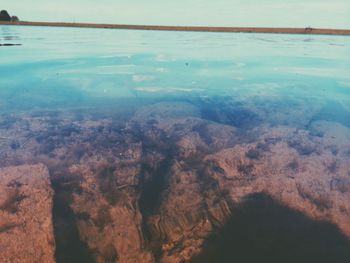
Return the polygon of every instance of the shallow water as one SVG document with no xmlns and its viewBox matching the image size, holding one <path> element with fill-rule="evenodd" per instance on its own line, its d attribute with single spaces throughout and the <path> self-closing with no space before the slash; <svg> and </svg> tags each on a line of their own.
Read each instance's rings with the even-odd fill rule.
<svg viewBox="0 0 350 263">
<path fill-rule="evenodd" d="M 83 234 L 82 218 L 91 218 L 77 204 L 75 194 L 83 196 L 85 189 L 80 183 L 85 180 L 83 166 L 89 167 L 96 175 L 96 182 L 109 206 L 114 207 L 128 196 L 135 196 L 142 216 L 142 233 L 156 259 L 163 258 L 165 252 L 160 252 L 160 242 L 154 235 L 150 221 L 156 215 L 172 217 L 160 208 L 167 205 L 166 196 L 171 196 L 172 180 L 182 171 L 195 171 L 198 177 L 195 181 L 202 189 L 199 196 L 215 188 L 216 194 L 228 195 L 234 206 L 248 194 L 263 192 L 270 195 L 284 205 L 300 211 L 315 220 L 326 219 L 337 225 L 344 235 L 350 236 L 350 226 L 346 220 L 350 214 L 350 142 L 350 38 L 342 36 L 311 36 L 297 35 L 170 32 L 38 27 L 20 27 L 0 26 L 0 166 L 42 162 L 49 167 L 53 185 L 56 191 L 54 213 L 58 262 L 75 262 L 79 253 L 87 253 L 86 243 L 91 245 L 91 240 Z M 140 172 L 135 181 L 123 178 L 124 166 L 131 166 Z M 123 256 L 122 251 L 105 256 L 102 251 L 100 257 L 117 258 Z M 344 237 L 340 237 L 344 260 L 347 256 Z M 106 221 L 95 223 L 101 232 L 111 219 Z M 175 254 L 180 250 L 176 247 L 168 253 Z M 331 234 L 336 243 L 338 231 Z M 122 162 L 121 174 L 116 167 Z M 210 209 L 202 214 L 212 213 Z"/>
<path fill-rule="evenodd" d="M 350 38 L 340 36 L 318 36 L 255 34 L 240 34 L 140 31 L 60 28 L 9 27 L 1 26 L 0 40 L 2 44 L 18 44 L 22 46 L 2 46 L 0 50 L 1 59 L 0 66 L 1 110 L 41 107 L 47 108 L 50 101 L 50 108 L 70 105 L 79 106 L 92 101 L 107 101 L 122 98 L 189 96 L 231 96 L 239 100 L 283 100 L 296 99 L 302 102 L 322 103 L 326 100 L 334 100 L 349 108 L 350 68 Z"/>
</svg>

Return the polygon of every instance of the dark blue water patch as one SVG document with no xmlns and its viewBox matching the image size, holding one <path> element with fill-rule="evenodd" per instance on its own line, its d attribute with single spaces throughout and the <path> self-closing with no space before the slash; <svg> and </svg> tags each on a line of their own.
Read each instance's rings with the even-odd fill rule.
<svg viewBox="0 0 350 263">
<path fill-rule="evenodd" d="M 237 127 L 244 128 L 248 126 L 254 126 L 254 122 L 257 120 L 258 116 L 247 109 L 243 108 L 225 109 L 215 108 L 209 107 L 205 107 L 201 109 L 201 114 L 202 118 L 216 122 L 231 125 Z"/>
<path fill-rule="evenodd" d="M 265 121 L 273 126 L 286 125 L 296 127 L 303 127 L 308 120 L 306 116 L 302 117 L 298 116 L 297 118 L 293 115 L 293 111 L 297 112 L 300 111 L 305 111 L 310 105 L 308 101 L 304 99 L 298 98 L 295 96 L 286 96 L 280 95 L 273 98 L 255 97 L 251 99 L 251 103 L 256 111 L 263 116 Z"/>
<path fill-rule="evenodd" d="M 336 101 L 328 101 L 325 106 L 321 108 L 321 109 L 318 113 L 314 115 L 310 121 L 310 123 L 314 122 L 315 121 L 326 121 L 337 122 L 345 126 L 350 127 L 350 112 L 346 109 L 345 109 L 343 105 Z"/>
<path fill-rule="evenodd" d="M 245 129 L 252 128 L 260 124 L 262 120 L 259 115 L 254 112 L 239 102 L 232 101 L 229 97 L 228 99 L 221 97 L 215 97 L 205 101 L 203 100 L 197 102 L 200 110 L 201 118 L 215 122 L 219 123 L 233 126 L 239 128 Z"/>
<path fill-rule="evenodd" d="M 350 242 L 342 232 L 334 225 L 328 222 L 314 220 L 306 216 L 300 212 L 287 207 L 281 204 L 265 194 L 260 193 L 247 196 L 242 203 L 236 206 L 233 211 L 233 215 L 223 227 L 214 233 L 205 241 L 202 252 L 197 256 L 192 259 L 192 263 L 210 263 L 214 262 L 227 263 L 235 262 L 254 263 L 258 262 L 265 263 L 308 263 L 312 262 L 323 263 L 346 263 L 350 262 Z"/>
</svg>

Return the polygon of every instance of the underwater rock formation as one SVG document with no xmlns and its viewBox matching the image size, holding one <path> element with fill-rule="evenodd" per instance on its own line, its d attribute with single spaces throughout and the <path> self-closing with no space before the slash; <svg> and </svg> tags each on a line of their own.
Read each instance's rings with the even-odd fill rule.
<svg viewBox="0 0 350 263">
<path fill-rule="evenodd" d="M 84 258 L 84 262 L 180 262 L 187 262 L 201 257 L 211 244 L 210 240 L 213 235 L 220 235 L 245 204 L 249 196 L 266 195 L 289 211 L 308 226 L 313 222 L 328 222 L 336 236 L 343 240 L 350 237 L 350 208 L 349 204 L 350 196 L 350 128 L 342 123 L 316 118 L 299 126 L 278 123 L 266 124 L 258 111 L 238 108 L 229 103 L 224 104 L 225 110 L 219 109 L 203 110 L 203 105 L 183 101 L 155 103 L 142 107 L 126 117 L 87 113 L 58 111 L 40 115 L 0 116 L 0 158 L 0 166 L 9 166 L 24 163 L 43 163 L 49 168 L 52 184 L 55 191 L 53 214 L 57 250 L 56 257 L 57 262 L 75 262 Z M 329 228 L 318 227 L 321 235 Z"/>
<path fill-rule="evenodd" d="M 55 250 L 55 239 L 53 234 L 52 211 L 52 199 L 53 193 L 49 177 L 48 169 L 43 165 L 34 165 L 14 166 L 0 169 L 0 262 L 55 262 L 54 256 Z"/>
</svg>

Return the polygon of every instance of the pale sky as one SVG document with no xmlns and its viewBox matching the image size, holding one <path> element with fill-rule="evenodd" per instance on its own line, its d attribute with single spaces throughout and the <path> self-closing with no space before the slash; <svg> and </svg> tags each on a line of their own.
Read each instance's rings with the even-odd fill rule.
<svg viewBox="0 0 350 263">
<path fill-rule="evenodd" d="M 309 26 L 323 28 L 350 28 L 350 0 L 54 0 L 0 0 L 0 9 L 7 9 L 11 15 L 17 15 L 21 20 L 30 21 L 49 21 L 110 23 L 133 24 L 175 25 L 241 26 L 282 27 L 305 27 Z"/>
</svg>

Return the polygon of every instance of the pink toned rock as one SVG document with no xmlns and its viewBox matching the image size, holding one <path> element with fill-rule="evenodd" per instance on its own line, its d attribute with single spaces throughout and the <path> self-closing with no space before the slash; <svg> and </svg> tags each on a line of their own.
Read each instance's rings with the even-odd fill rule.
<svg viewBox="0 0 350 263">
<path fill-rule="evenodd" d="M 53 231 L 52 212 L 53 203 L 52 202 L 53 192 L 49 178 L 48 169 L 43 165 L 32 165 L 14 166 L 0 169 L 0 262 L 54 262 L 55 242 Z"/>
</svg>

